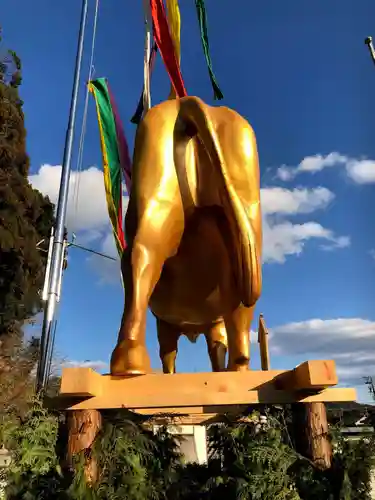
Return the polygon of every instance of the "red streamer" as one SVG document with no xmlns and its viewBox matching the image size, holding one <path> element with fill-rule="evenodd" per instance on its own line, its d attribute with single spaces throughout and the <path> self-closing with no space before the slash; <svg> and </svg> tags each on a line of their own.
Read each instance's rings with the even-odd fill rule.
<svg viewBox="0 0 375 500">
<path fill-rule="evenodd" d="M 176 94 L 176 96 L 181 97 L 187 96 L 187 94 L 183 80 L 179 64 L 177 60 L 172 39 L 169 30 L 168 23 L 163 3 L 163 0 L 150 0 L 151 13 L 153 22 L 153 29 L 154 39 L 165 65 Z"/>
</svg>

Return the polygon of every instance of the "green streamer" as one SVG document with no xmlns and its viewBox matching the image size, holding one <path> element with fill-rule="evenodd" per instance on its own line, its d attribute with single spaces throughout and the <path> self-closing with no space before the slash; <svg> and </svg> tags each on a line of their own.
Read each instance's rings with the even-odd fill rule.
<svg viewBox="0 0 375 500">
<path fill-rule="evenodd" d="M 207 27 L 207 19 L 205 7 L 204 0 L 195 0 L 196 7 L 198 18 L 199 23 L 201 40 L 208 69 L 211 82 L 214 92 L 214 99 L 220 100 L 223 99 L 223 95 L 216 80 L 212 67 L 212 63 L 209 51 L 209 45 Z"/>
</svg>

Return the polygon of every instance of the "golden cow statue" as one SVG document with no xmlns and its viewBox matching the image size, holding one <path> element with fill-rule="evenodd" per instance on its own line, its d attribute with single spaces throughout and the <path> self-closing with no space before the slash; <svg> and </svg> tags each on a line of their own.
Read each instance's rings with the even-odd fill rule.
<svg viewBox="0 0 375 500">
<path fill-rule="evenodd" d="M 145 343 L 146 317 L 148 306 L 156 317 L 161 359 L 164 373 L 174 373 L 179 335 L 185 334 L 192 340 L 202 333 L 206 338 L 213 371 L 249 369 L 249 332 L 255 304 L 261 293 L 261 258 L 262 236 L 258 156 L 254 132 L 246 120 L 234 111 L 225 107 L 210 107 L 197 97 L 185 97 L 160 103 L 149 110 L 137 130 L 133 162 L 132 184 L 125 224 L 128 245 L 122 257 L 122 271 L 125 288 L 125 306 L 117 344 L 111 357 L 111 374 L 119 376 L 141 374 L 150 372 L 150 362 Z M 228 363 L 226 368 L 225 361 L 228 348 Z"/>
</svg>

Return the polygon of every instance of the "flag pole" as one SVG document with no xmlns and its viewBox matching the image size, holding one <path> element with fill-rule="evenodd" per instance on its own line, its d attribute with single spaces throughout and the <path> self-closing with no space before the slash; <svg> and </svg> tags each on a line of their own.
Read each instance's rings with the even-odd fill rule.
<svg viewBox="0 0 375 500">
<path fill-rule="evenodd" d="M 82 0 L 81 14 L 73 84 L 68 124 L 66 134 L 61 175 L 59 194 L 56 212 L 56 220 L 52 246 L 50 246 L 50 268 L 45 271 L 49 274 L 46 280 L 46 288 L 47 292 L 42 330 L 40 352 L 37 374 L 36 388 L 39 392 L 45 385 L 48 360 L 52 338 L 56 306 L 60 292 L 61 281 L 60 277 L 63 265 L 65 244 L 65 224 L 68 200 L 72 153 L 79 87 L 80 76 L 82 63 L 84 39 L 87 16 L 88 4 L 88 0 Z"/>
</svg>

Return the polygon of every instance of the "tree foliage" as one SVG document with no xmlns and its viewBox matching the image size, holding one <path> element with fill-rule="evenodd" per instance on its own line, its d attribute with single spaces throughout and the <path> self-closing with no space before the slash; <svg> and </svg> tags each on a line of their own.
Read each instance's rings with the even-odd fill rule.
<svg viewBox="0 0 375 500">
<path fill-rule="evenodd" d="M 268 413 L 265 420 L 256 411 L 243 418 L 209 426 L 209 459 L 207 465 L 185 464 L 179 455 L 176 439 L 164 428 L 154 434 L 141 422 L 131 419 L 126 411 L 103 414 L 103 427 L 96 439 L 92 452 L 100 471 L 97 483 L 89 488 L 84 481 L 84 465 L 88 452 L 83 452 L 77 459 L 73 473 L 68 470 L 58 468 L 61 457 L 58 438 L 59 415 L 48 413 L 37 399 L 21 425 L 7 429 L 8 445 L 13 451 L 13 461 L 9 470 L 7 495 L 9 499 L 115 500 L 119 499 L 136 500 L 349 500 L 370 500 L 370 476 L 375 454 L 374 436 L 355 442 L 345 441 L 337 428 L 332 436 L 334 451 L 332 467 L 324 471 L 318 469 L 308 460 L 298 455 L 292 445 L 284 415 Z"/>
<path fill-rule="evenodd" d="M 53 223 L 53 206 L 48 198 L 32 187 L 28 181 L 29 167 L 29 160 L 26 150 L 26 133 L 21 100 L 19 94 L 19 86 L 22 80 L 21 61 L 14 51 L 3 49 L 0 35 L 0 381 L 0 411 L 4 409 L 1 400 L 9 399 L 16 405 L 15 393 L 21 398 L 22 388 L 27 386 L 27 380 L 35 363 L 35 353 L 37 349 L 37 342 L 33 339 L 29 345 L 24 344 L 23 326 L 25 322 L 41 310 L 41 300 L 39 292 L 43 284 L 46 260 L 46 253 L 40 251 L 40 247 L 45 250 L 50 230 Z M 38 243 L 44 239 L 46 243 L 37 247 Z M 14 380 L 10 383 L 9 376 L 10 372 Z"/>
<path fill-rule="evenodd" d="M 9 418 L 10 414 L 18 413 L 22 415 L 29 409 L 29 401 L 34 389 L 31 375 L 37 361 L 39 352 L 39 342 L 36 340 L 32 340 L 26 344 L 20 339 L 18 335 L 10 335 L 3 340 L 0 361 L 0 373 L 1 377 L 0 390 L 0 420 L 3 418 Z"/>
<path fill-rule="evenodd" d="M 36 398 L 26 414 L 25 418 L 21 418 L 19 422 L 10 424 L 5 430 L 6 444 L 12 451 L 12 460 L 9 471 L 9 479 L 6 494 L 7 500 L 23 499 L 27 500 L 37 498 L 41 500 L 56 498 L 58 494 L 63 494 L 63 478 L 56 449 L 58 430 L 58 418 L 44 409 L 40 400 Z"/>
<path fill-rule="evenodd" d="M 177 443 L 173 437 L 167 433 L 163 427 L 155 434 L 151 431 L 143 428 L 135 422 L 125 418 L 123 413 L 120 412 L 106 421 L 102 431 L 99 435 L 94 449 L 94 453 L 97 460 L 100 472 L 99 480 L 94 490 L 95 498 L 117 500 L 125 498 L 137 500 L 153 500 L 165 498 L 167 490 L 173 480 L 174 467 L 180 462 Z"/>
<path fill-rule="evenodd" d="M 0 335 L 7 333 L 10 327 L 35 315 L 41 308 L 39 292 L 43 282 L 46 257 L 37 247 L 37 243 L 43 239 L 47 239 L 53 222 L 53 206 L 48 198 L 32 187 L 28 181 L 29 167 L 29 160 L 26 150 L 26 133 L 22 108 L 22 102 L 19 97 L 18 88 L 21 78 L 21 63 L 14 51 L 8 51 L 1 68 L 0 82 L 0 247 L 1 251 L 0 268 Z M 7 84 L 6 69 L 13 64 L 16 68 Z"/>
</svg>

